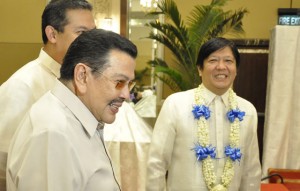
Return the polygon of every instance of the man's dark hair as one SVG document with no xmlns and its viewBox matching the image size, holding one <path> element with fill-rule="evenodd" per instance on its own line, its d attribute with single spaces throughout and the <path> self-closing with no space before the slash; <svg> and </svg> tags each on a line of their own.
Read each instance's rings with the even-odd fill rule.
<svg viewBox="0 0 300 191">
<path fill-rule="evenodd" d="M 218 38 L 213 38 L 208 41 L 202 45 L 199 52 L 198 57 L 196 64 L 201 68 L 199 69 L 203 69 L 204 61 L 205 59 L 209 57 L 210 54 L 218 50 L 228 47 L 230 48 L 236 61 L 237 69 L 240 63 L 240 55 L 236 46 L 233 41 L 220 37 L 216 37 Z"/>
<path fill-rule="evenodd" d="M 45 45 L 48 41 L 48 39 L 45 33 L 45 27 L 49 25 L 53 27 L 59 32 L 64 32 L 64 28 L 69 22 L 66 17 L 66 14 L 68 10 L 73 10 L 80 9 L 92 11 L 92 6 L 88 1 L 84 0 L 51 0 L 47 6 L 45 8 L 42 15 L 42 34 L 43 42 Z"/>
<path fill-rule="evenodd" d="M 136 58 L 137 54 L 137 48 L 132 42 L 116 33 L 108 31 L 101 29 L 92 29 L 92 30 L 84 32 L 72 42 L 67 52 L 60 70 L 61 74 L 60 78 L 63 80 L 72 80 L 74 76 L 74 69 L 77 64 L 80 63 L 86 64 L 88 66 L 92 69 L 92 73 L 102 73 L 104 69 L 110 66 L 109 59 L 109 53 L 113 50 L 118 50 L 126 53 L 132 57 L 132 58 Z"/>
</svg>

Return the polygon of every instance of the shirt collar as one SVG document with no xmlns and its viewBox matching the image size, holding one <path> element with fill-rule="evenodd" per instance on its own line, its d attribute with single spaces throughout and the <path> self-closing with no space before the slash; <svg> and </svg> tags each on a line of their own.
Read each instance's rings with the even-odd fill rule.
<svg viewBox="0 0 300 191">
<path fill-rule="evenodd" d="M 85 129 L 87 133 L 88 133 L 90 138 L 93 137 L 96 132 L 97 126 L 98 126 L 98 122 L 96 118 L 94 116 L 89 110 L 75 94 L 71 91 L 63 84 L 58 80 L 56 80 L 56 83 L 54 87 L 51 92 L 54 95 L 69 109 L 80 122 Z"/>
<path fill-rule="evenodd" d="M 229 94 L 229 89 L 222 95 L 221 96 L 222 100 L 226 107 L 226 109 L 229 109 L 229 100 L 228 102 Z"/>
<path fill-rule="evenodd" d="M 39 55 L 39 59 L 42 59 L 41 64 L 46 68 L 58 78 L 60 77 L 60 72 L 61 64 L 60 64 L 57 62 L 51 57 L 42 49 L 41 50 Z"/>
<path fill-rule="evenodd" d="M 203 95 L 205 100 L 208 102 L 204 104 L 207 104 L 209 106 L 215 98 L 217 96 L 219 96 L 215 94 L 208 89 L 206 88 L 204 84 L 202 84 L 204 88 L 204 95 Z M 222 100 L 226 107 L 227 108 L 229 108 L 228 95 L 229 97 L 229 88 L 225 93 L 220 96 Z"/>
</svg>

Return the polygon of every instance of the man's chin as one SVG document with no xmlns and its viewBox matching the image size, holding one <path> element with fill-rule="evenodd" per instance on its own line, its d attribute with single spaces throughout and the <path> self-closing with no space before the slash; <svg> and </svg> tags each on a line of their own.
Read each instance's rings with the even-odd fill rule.
<svg viewBox="0 0 300 191">
<path fill-rule="evenodd" d="M 102 120 L 103 122 L 107 124 L 111 124 L 115 121 L 116 117 L 115 116 L 111 116 L 111 117 L 103 119 Z"/>
</svg>

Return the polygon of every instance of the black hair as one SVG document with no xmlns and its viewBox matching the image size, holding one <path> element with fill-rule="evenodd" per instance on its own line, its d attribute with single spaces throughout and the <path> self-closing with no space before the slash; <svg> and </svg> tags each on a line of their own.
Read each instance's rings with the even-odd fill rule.
<svg viewBox="0 0 300 191">
<path fill-rule="evenodd" d="M 42 16 L 42 36 L 43 42 L 45 45 L 48 41 L 48 39 L 45 32 L 45 28 L 49 25 L 53 27 L 59 32 L 64 32 L 64 28 L 68 23 L 69 22 L 67 19 L 66 14 L 68 10 L 73 10 L 80 9 L 92 11 L 92 6 L 88 1 L 84 0 L 51 0 L 47 5 L 44 10 Z"/>
<path fill-rule="evenodd" d="M 116 33 L 108 31 L 101 29 L 92 29 L 92 30 L 84 32 L 72 42 L 67 52 L 65 57 L 60 71 L 61 73 L 61 79 L 66 80 L 72 80 L 74 76 L 74 70 L 75 66 L 79 63 L 84 63 L 92 69 L 92 73 L 102 73 L 102 71 L 110 65 L 109 60 L 109 53 L 113 50 L 119 50 L 125 52 L 133 58 L 137 58 L 137 48 L 132 42 Z"/>
<path fill-rule="evenodd" d="M 205 59 L 209 57 L 210 54 L 218 50 L 228 47 L 230 48 L 236 61 L 237 68 L 239 67 L 240 61 L 240 55 L 236 46 L 234 42 L 230 40 L 220 37 L 216 37 L 218 38 L 213 38 L 208 41 L 202 45 L 199 52 L 196 64 L 201 69 L 203 69 L 204 61 Z"/>
</svg>

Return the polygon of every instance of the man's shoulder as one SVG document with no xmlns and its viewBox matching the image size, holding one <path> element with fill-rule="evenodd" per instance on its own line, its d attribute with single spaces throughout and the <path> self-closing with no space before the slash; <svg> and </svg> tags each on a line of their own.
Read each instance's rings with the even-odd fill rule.
<svg viewBox="0 0 300 191">
<path fill-rule="evenodd" d="M 56 78 L 56 76 L 54 75 L 44 67 L 43 68 L 42 62 L 40 59 L 36 59 L 26 64 L 18 70 L 6 81 L 0 86 L 0 92 L 10 92 L 10 94 L 15 95 L 20 95 L 25 96 L 30 94 L 34 96 L 35 99 L 39 98 L 42 95 L 47 91 L 53 87 L 54 82 Z"/>
<path fill-rule="evenodd" d="M 37 71 L 41 70 L 41 62 L 38 58 L 29 62 L 24 65 L 14 73 L 11 77 L 12 78 L 17 78 L 32 77 L 30 78 L 35 77 L 31 75 L 35 74 Z"/>
<path fill-rule="evenodd" d="M 194 94 L 194 89 L 191 89 L 189 90 L 177 92 L 172 94 L 167 97 L 167 100 L 181 100 L 181 101 L 185 100 L 189 100 L 193 98 Z"/>
<path fill-rule="evenodd" d="M 29 111 L 29 117 L 33 127 L 38 129 L 40 130 L 44 130 L 48 129 L 52 131 L 52 130 L 58 130 L 62 128 L 60 127 L 64 127 L 67 126 L 69 120 L 67 119 L 66 114 L 66 109 L 65 105 L 60 102 L 57 97 L 56 97 L 49 91 L 48 91 L 39 99 L 33 104 Z"/>
<path fill-rule="evenodd" d="M 7 79 L 3 84 L 3 85 L 7 84 L 12 85 L 16 85 L 22 83 L 31 83 L 37 76 L 38 70 L 40 70 L 40 64 L 37 60 L 33 60 L 24 65 L 20 68 Z"/>
<path fill-rule="evenodd" d="M 173 110 L 182 110 L 185 108 L 190 107 L 191 104 L 192 106 L 194 99 L 194 91 L 192 90 L 186 90 L 188 91 L 183 91 L 174 93 L 168 96 L 163 102 L 164 107 L 169 107 Z"/>
<path fill-rule="evenodd" d="M 1 108 L 5 110 L 5 106 L 11 107 L 9 106 L 12 106 L 8 104 L 12 104 L 16 105 L 20 104 L 20 107 L 24 106 L 28 103 L 32 104 L 32 101 L 34 101 L 34 95 L 35 95 L 37 91 L 34 91 L 33 84 L 32 86 L 35 77 L 34 77 L 32 73 L 26 71 L 30 68 L 35 64 L 34 62 L 30 62 L 21 68 L 16 72 L 6 81 L 0 86 L 0 94 L 2 95 L 0 99 L 0 102 L 4 108 Z M 22 109 L 24 108 L 20 108 L 20 110 Z M 20 111 L 16 111 L 17 113 Z"/>
<path fill-rule="evenodd" d="M 239 96 L 237 96 L 237 98 L 238 104 L 241 110 L 246 110 L 254 112 L 256 112 L 256 108 L 255 107 L 252 103 L 244 98 L 243 98 Z"/>
<path fill-rule="evenodd" d="M 65 109 L 65 105 L 60 102 L 57 97 L 56 97 L 52 94 L 50 90 L 49 90 L 34 103 L 30 109 L 30 114 L 31 114 L 33 118 L 52 119 L 54 119 L 61 116 Z"/>
</svg>

